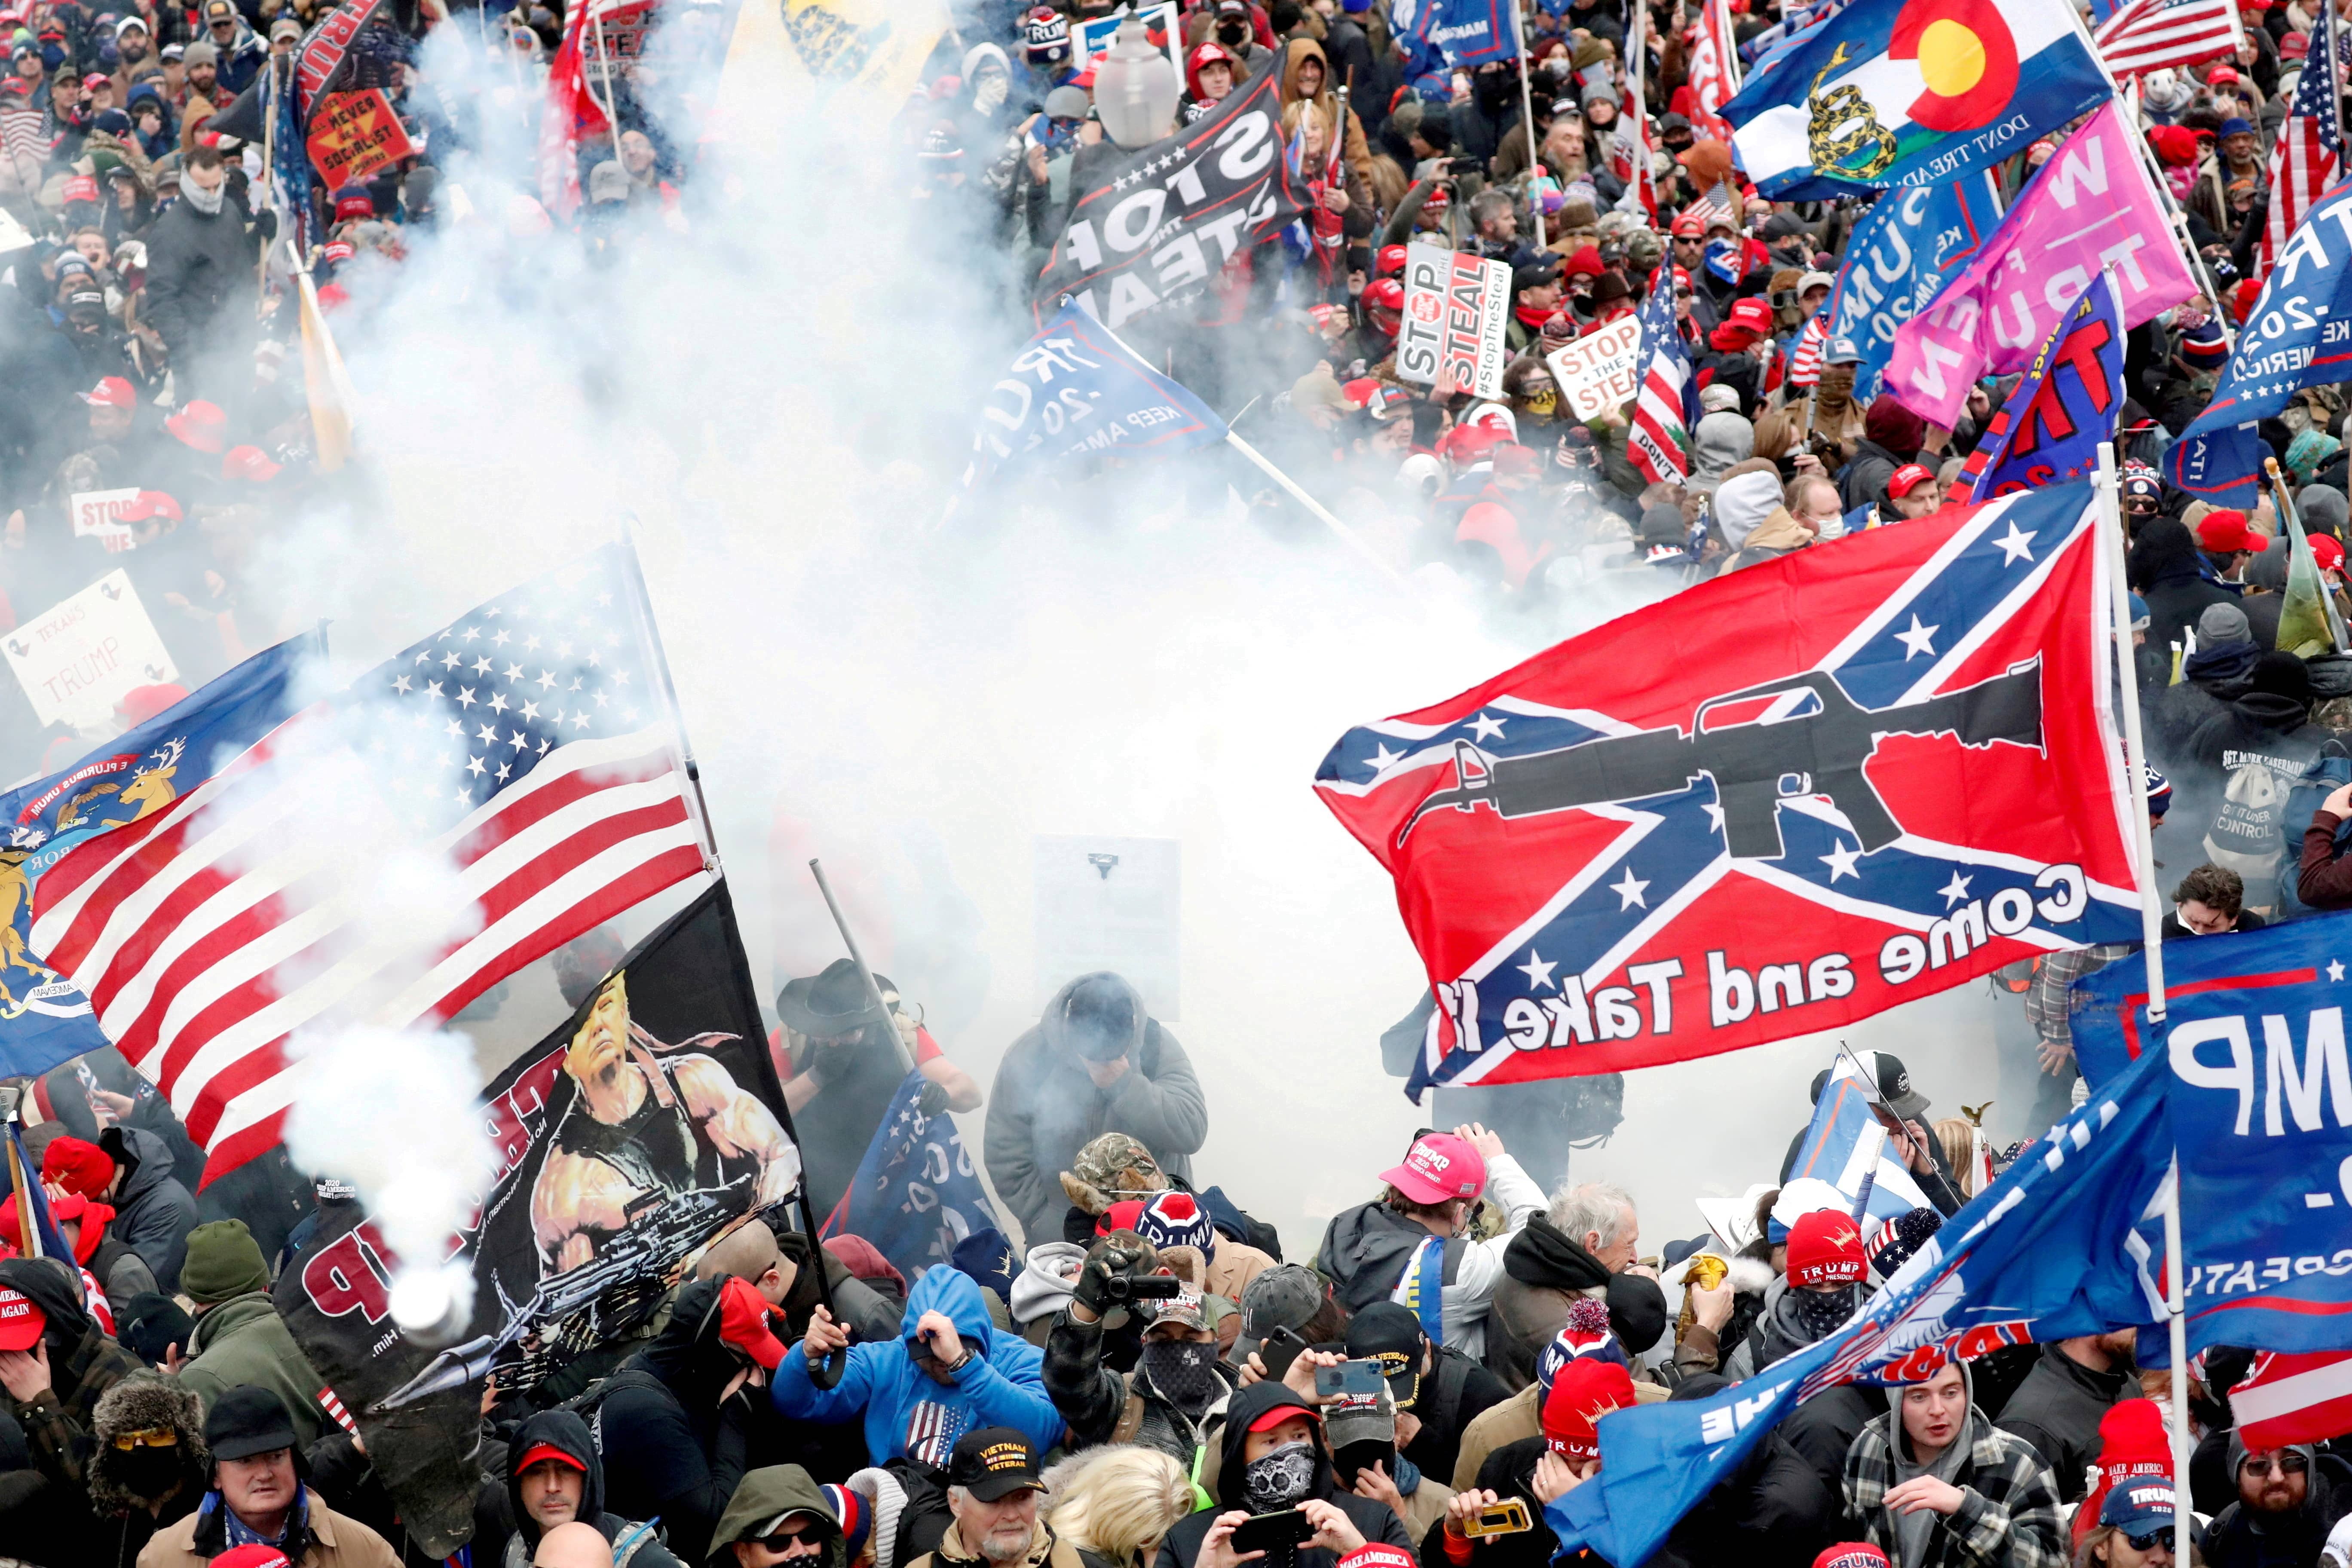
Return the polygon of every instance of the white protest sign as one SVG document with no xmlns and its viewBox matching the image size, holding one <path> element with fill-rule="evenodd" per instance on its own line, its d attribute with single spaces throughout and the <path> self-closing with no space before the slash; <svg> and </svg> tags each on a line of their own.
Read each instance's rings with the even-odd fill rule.
<svg viewBox="0 0 2352 1568">
<path fill-rule="evenodd" d="M 1578 421 L 1589 420 L 1632 401 L 1638 388 L 1636 372 L 1641 334 L 1639 317 L 1629 314 L 1601 326 L 1547 356 L 1561 399 Z"/>
<path fill-rule="evenodd" d="M 1171 0 L 1136 12 L 1143 21 L 1151 42 L 1164 47 L 1182 80 L 1184 73 L 1178 6 Z M 1119 25 L 1128 17 L 1123 14 L 1079 21 L 1076 32 L 1077 68 L 1082 71 L 1108 53 Z"/>
<path fill-rule="evenodd" d="M 125 572 L 119 568 L 42 614 L 24 621 L 0 639 L 0 647 L 43 725 L 60 722 L 83 731 L 110 725 L 121 699 L 134 688 L 175 680 L 178 671 Z"/>
<path fill-rule="evenodd" d="M 1501 399 L 1503 372 L 1510 357 L 1506 341 L 1512 270 L 1504 263 L 1421 243 L 1408 247 L 1404 280 L 1404 298 L 1395 362 L 1399 378 L 1424 384 L 1436 384 L 1442 371 L 1449 374 L 1454 386 L 1486 399 Z"/>
<path fill-rule="evenodd" d="M 130 530 L 122 518 L 141 493 L 136 487 L 72 493 L 68 504 L 75 536 L 93 536 L 105 540 L 128 539 Z"/>
<path fill-rule="evenodd" d="M 1171 1022 L 1180 1018 L 1181 929 L 1180 840 L 1162 838 L 1038 836 L 1034 840 L 1034 940 L 1036 1005 L 1042 1008 L 1069 981 L 1098 970 L 1118 973 L 1136 987 L 1153 1018 Z"/>
</svg>

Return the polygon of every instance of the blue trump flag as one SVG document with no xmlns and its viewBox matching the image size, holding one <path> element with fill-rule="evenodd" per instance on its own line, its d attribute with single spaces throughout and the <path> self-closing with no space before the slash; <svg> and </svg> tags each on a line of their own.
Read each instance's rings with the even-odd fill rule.
<svg viewBox="0 0 2352 1568">
<path fill-rule="evenodd" d="M 2301 1352 L 2352 1349 L 2352 1068 L 2347 1068 L 2344 1012 L 2351 998 L 2352 912 L 2315 917 L 2252 931 L 2166 942 L 2167 1013 L 2160 1044 L 2147 1026 L 2142 965 L 2116 964 L 2077 982 L 2074 1035 L 2086 1074 L 2160 1073 L 2170 1108 L 2170 1138 L 2179 1152 L 2188 1337 L 2191 1352 L 2219 1343 Z"/>
<path fill-rule="evenodd" d="M 1872 1184 L 1863 1226 L 1933 1205 L 1901 1161 L 1899 1149 L 1891 1148 L 1887 1132 L 1872 1108 L 1870 1089 L 1852 1058 L 1841 1051 L 1829 1081 L 1824 1086 L 1784 1186 L 1804 1178 L 1826 1182 L 1844 1201 L 1848 1213 L 1861 1197 L 1865 1178 Z"/>
<path fill-rule="evenodd" d="M 56 773 L 0 795 L 0 1077 L 33 1076 L 109 1044 L 84 994 L 43 963 L 28 945 L 35 889 L 42 875 L 74 847 L 94 837 L 133 825 L 163 809 L 178 796 L 182 771 L 199 778 L 210 776 L 213 759 L 239 754 L 291 715 L 299 704 L 296 690 L 304 663 L 323 657 L 322 639 L 315 633 L 290 639 L 246 660 L 191 696 Z"/>
<path fill-rule="evenodd" d="M 1761 195 L 1798 200 L 1862 187 L 1936 184 L 1974 169 L 1988 169 L 2112 97 L 2113 88 L 2069 7 L 2038 0 L 1858 0 L 1800 36 L 1720 110 L 1734 129 L 1735 153 Z M 1966 58 L 1969 69 L 1947 69 L 1943 63 Z"/>
<path fill-rule="evenodd" d="M 2276 416 L 2302 388 L 2352 380 L 2352 182 L 2340 183 L 2310 209 L 2281 250 L 2209 403 L 2167 451 L 2161 462 L 2168 480 L 2196 498 L 2231 507 L 2252 507 L 2258 501 L 2260 464 L 2269 450 L 2256 431 L 2261 420 Z"/>
<path fill-rule="evenodd" d="M 2098 446 L 2113 440 L 2124 395 L 2124 325 L 2111 275 L 2103 273 L 2056 324 L 1967 461 L 1952 499 L 1958 503 L 1981 503 L 2006 495 L 2087 477 L 2096 466 Z"/>
<path fill-rule="evenodd" d="M 1036 464 L 1107 452 L 1127 457 L 1174 454 L 1225 439 L 1227 426 L 1184 387 L 1151 368 L 1108 329 L 1073 303 L 1066 305 L 1032 338 L 987 395 L 965 480 L 967 489 Z"/>
<path fill-rule="evenodd" d="M 1518 50 L 1513 13 L 1499 0 L 1391 0 L 1390 10 L 1392 35 L 1417 37 L 1441 52 L 1449 66 L 1467 68 L 1491 60 L 1517 58 Z"/>
<path fill-rule="evenodd" d="M 906 1078 L 892 1100 L 841 1204 L 821 1227 L 824 1236 L 856 1235 L 871 1243 L 910 1281 L 932 1266 L 949 1263 L 956 1247 L 971 1234 L 1003 1227 L 977 1177 L 972 1159 L 951 1116 L 924 1112 L 918 1100 L 929 1081 L 918 1068 Z"/>
<path fill-rule="evenodd" d="M 1853 398 L 1864 404 L 1876 397 L 1900 326 L 1930 304 L 1964 268 L 2001 219 L 1996 184 L 1990 175 L 1977 174 L 1930 186 L 1907 186 L 1883 194 L 1854 227 L 1824 309 L 1832 338 L 1851 341 L 1859 355 Z"/>
<path fill-rule="evenodd" d="M 1545 1510 L 1565 1552 L 1587 1546 L 1619 1568 L 1635 1568 L 1655 1552 L 1675 1522 L 1742 1461 L 1761 1436 L 1805 1399 L 1842 1383 L 1895 1384 L 1925 1380 L 1953 1359 L 1969 1360 L 2002 1346 L 2160 1323 L 2164 1308 L 2148 1245 L 2137 1227 L 2163 1187 L 2168 1159 L 2163 1082 L 2143 1061 L 2027 1150 L 1993 1184 L 1942 1226 L 1855 1318 L 1826 1338 L 1711 1398 L 1639 1406 L 1603 1415 L 1599 1426 L 1601 1470 Z"/>
</svg>

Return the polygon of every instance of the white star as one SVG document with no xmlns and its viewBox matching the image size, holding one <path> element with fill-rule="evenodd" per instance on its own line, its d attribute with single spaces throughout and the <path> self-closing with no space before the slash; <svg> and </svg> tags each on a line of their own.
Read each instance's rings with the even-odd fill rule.
<svg viewBox="0 0 2352 1568">
<path fill-rule="evenodd" d="M 474 688 L 462 688 L 457 700 L 462 707 L 469 708 L 478 700 L 474 694 Z"/>
<path fill-rule="evenodd" d="M 427 683 L 425 693 L 428 697 L 437 698 L 443 696 L 443 683 L 439 680 L 432 680 Z"/>
<path fill-rule="evenodd" d="M 1720 833 L 1724 826 L 1724 807 L 1718 803 L 1708 803 L 1702 808 L 1708 814 L 1711 830 Z"/>
<path fill-rule="evenodd" d="M 1946 900 L 1948 910 L 1956 907 L 1958 902 L 1968 896 L 1971 878 L 1963 876 L 1955 869 L 1950 882 L 1937 891 Z"/>
<path fill-rule="evenodd" d="M 1482 711 L 1473 725 L 1474 738 L 1482 741 L 1502 737 L 1504 731 L 1504 721 L 1496 720 Z"/>
<path fill-rule="evenodd" d="M 461 805 L 467 805 L 471 804 L 471 798 L 468 791 L 462 787 L 453 792 L 453 798 L 456 803 Z"/>
<path fill-rule="evenodd" d="M 1391 752 L 1383 741 L 1378 743 L 1375 753 L 1367 761 L 1375 777 L 1395 763 L 1404 759 L 1405 753 Z"/>
<path fill-rule="evenodd" d="M 482 758 L 478 756 L 469 756 L 467 770 L 469 773 L 479 775 L 485 772 L 485 765 Z"/>
<path fill-rule="evenodd" d="M 495 693 L 490 700 L 490 706 L 493 713 L 503 713 L 509 705 L 502 693 Z"/>
<path fill-rule="evenodd" d="M 1552 985 L 1551 973 L 1557 966 L 1556 962 L 1541 960 L 1539 954 L 1531 948 L 1529 963 L 1517 967 L 1528 975 L 1530 990 L 1542 989 Z"/>
<path fill-rule="evenodd" d="M 491 640 L 494 646 L 503 647 L 511 639 L 511 634 L 501 628 L 493 635 Z"/>
<path fill-rule="evenodd" d="M 463 730 L 460 721 L 455 719 L 451 719 L 446 722 L 445 733 L 451 737 L 462 737 Z"/>
<path fill-rule="evenodd" d="M 520 714 L 525 721 L 537 720 L 540 716 L 540 709 L 534 701 L 527 701 L 521 706 Z"/>
<path fill-rule="evenodd" d="M 1611 885 L 1609 889 L 1621 897 L 1621 910 L 1637 907 L 1646 909 L 1645 891 L 1650 883 L 1646 880 L 1634 879 L 1629 864 L 1624 868 L 1623 879 L 1618 883 Z"/>
<path fill-rule="evenodd" d="M 463 663 L 462 659 L 455 651 L 451 651 L 441 660 L 444 669 L 454 668 Z"/>
<path fill-rule="evenodd" d="M 528 737 L 521 731 L 517 731 L 511 733 L 509 742 L 512 748 L 518 751 L 524 749 L 529 743 Z"/>
<path fill-rule="evenodd" d="M 1895 637 L 1906 646 L 1906 662 L 1920 655 L 1933 656 L 1936 652 L 1931 640 L 1940 626 L 1923 626 L 1915 611 L 1908 630 L 1896 633 Z"/>
<path fill-rule="evenodd" d="M 525 671 L 521 666 L 518 664 L 509 663 L 505 672 L 504 678 L 511 681 L 521 679 L 525 675 Z"/>
<path fill-rule="evenodd" d="M 501 783 L 505 782 L 509 776 L 511 770 L 511 764 L 503 763 L 496 770 L 496 779 Z"/>
<path fill-rule="evenodd" d="M 543 668 L 541 676 L 537 682 L 544 689 L 552 689 L 557 684 L 557 679 L 552 671 Z"/>
<path fill-rule="evenodd" d="M 1854 865 L 1860 855 L 1859 847 L 1849 847 L 1840 841 L 1831 854 L 1819 858 L 1830 869 L 1832 885 L 1842 877 L 1859 877 Z"/>
<path fill-rule="evenodd" d="M 585 729 L 590 724 L 590 719 L 585 710 L 575 710 L 571 721 L 576 729 Z"/>
<path fill-rule="evenodd" d="M 471 667 L 474 673 L 480 675 L 489 673 L 493 668 L 492 661 L 486 656 L 479 656 Z"/>
<path fill-rule="evenodd" d="M 497 727 L 493 724 L 484 723 L 478 731 L 477 738 L 487 743 L 496 743 L 498 740 Z"/>
<path fill-rule="evenodd" d="M 2333 982 L 2341 982 L 2345 976 L 2345 965 L 2339 961 L 2331 961 L 2328 966 L 2329 978 Z"/>
<path fill-rule="evenodd" d="M 2033 559 L 2029 546 L 2035 536 L 2034 532 L 2021 532 L 2012 518 L 2009 522 L 2008 534 L 1993 542 L 2005 552 L 2004 565 L 2013 564 L 2021 559 L 2030 562 Z"/>
<path fill-rule="evenodd" d="M 525 652 L 535 652 L 541 645 L 541 640 L 535 634 L 526 637 L 522 645 Z"/>
<path fill-rule="evenodd" d="M 410 678 L 404 674 L 397 677 L 394 684 L 396 691 L 403 694 L 413 692 L 414 689 Z"/>
</svg>

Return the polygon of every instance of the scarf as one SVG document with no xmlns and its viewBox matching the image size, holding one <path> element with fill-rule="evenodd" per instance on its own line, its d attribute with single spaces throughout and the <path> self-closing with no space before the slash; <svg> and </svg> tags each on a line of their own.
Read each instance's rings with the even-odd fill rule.
<svg viewBox="0 0 2352 1568">
<path fill-rule="evenodd" d="M 2341 441 L 2316 429 L 2305 429 L 2291 441 L 2285 458 L 2285 466 L 2294 473 L 2300 482 L 2308 483 L 2318 468 L 2342 448 Z"/>
<path fill-rule="evenodd" d="M 188 202 L 194 210 L 207 216 L 215 216 L 221 211 L 225 201 L 226 187 L 226 182 L 207 191 L 192 181 L 184 179 L 180 188 L 180 197 Z"/>
</svg>

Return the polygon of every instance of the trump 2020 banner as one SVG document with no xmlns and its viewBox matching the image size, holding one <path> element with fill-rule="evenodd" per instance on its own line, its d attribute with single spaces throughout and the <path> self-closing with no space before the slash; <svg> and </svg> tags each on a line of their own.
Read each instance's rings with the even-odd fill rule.
<svg viewBox="0 0 2352 1568">
<path fill-rule="evenodd" d="M 2352 1349 L 2352 1066 L 2348 1066 L 2344 1014 L 2352 992 L 2352 913 L 2332 913 L 2246 932 L 2165 942 L 2167 1010 L 2158 1044 L 2171 1069 L 2164 1080 L 2173 1144 L 2179 1153 L 2189 1342 L 2192 1350 L 2222 1343 L 2294 1352 Z M 2136 960 L 2110 965 L 2076 984 L 2074 1025 L 2087 1075 L 2103 1086 L 2122 1078 L 2159 1037 L 2148 1028 L 2145 967 Z"/>
<path fill-rule="evenodd" d="M 2090 485 L 2078 482 L 1821 545 L 1706 584 L 1570 640 L 1453 700 L 1349 731 L 1323 760 L 1316 784 L 1326 805 L 1395 879 L 1400 908 L 1439 1002 L 1408 1090 L 1612 1071 L 1710 1054 L 1843 1025 L 2039 952 L 2136 937 L 2140 927 L 2119 750 L 2109 709 L 2108 591 Z"/>
</svg>

